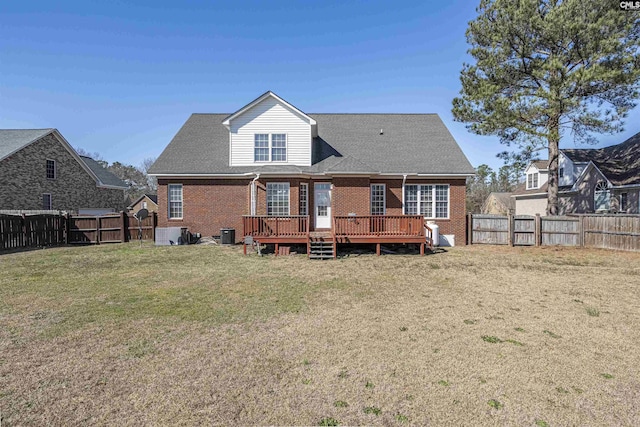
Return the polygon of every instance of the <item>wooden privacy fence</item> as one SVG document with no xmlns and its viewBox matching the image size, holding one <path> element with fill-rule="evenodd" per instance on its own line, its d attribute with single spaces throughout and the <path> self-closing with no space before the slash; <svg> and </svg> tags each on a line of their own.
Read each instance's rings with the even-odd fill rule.
<svg viewBox="0 0 640 427">
<path fill-rule="evenodd" d="M 621 215 L 609 216 L 604 217 L 599 215 L 586 215 L 582 217 L 583 246 L 590 247 L 625 250 L 632 251 L 640 251 L 640 216 Z"/>
<path fill-rule="evenodd" d="M 468 219 L 468 244 L 500 244 L 516 246 L 549 246 L 553 245 L 568 246 L 579 246 L 634 251 L 640 251 L 640 215 L 610 215 L 588 214 L 565 216 L 516 216 L 482 215 L 469 214 Z"/>
<path fill-rule="evenodd" d="M 18 215 L 0 215 L 0 250 L 48 246 L 60 244 L 63 244 L 65 240 L 65 218 L 60 215 L 45 214 L 32 216 Z"/>
<path fill-rule="evenodd" d="M 131 215 L 123 212 L 120 214 L 115 214 L 99 216 L 68 216 L 68 244 L 88 244 L 117 243 L 138 240 L 138 221 Z M 155 230 L 157 223 L 157 217 L 156 213 L 150 213 L 150 215 L 141 222 L 143 240 L 155 240 Z"/>
<path fill-rule="evenodd" d="M 123 213 L 99 216 L 77 216 L 57 214 L 27 215 L 0 215 L 0 250 L 52 246 L 66 244 L 86 244 L 117 243 L 138 240 L 138 222 L 131 214 Z M 158 216 L 152 212 L 147 218 L 142 221 L 142 240 L 154 240 Z"/>
</svg>

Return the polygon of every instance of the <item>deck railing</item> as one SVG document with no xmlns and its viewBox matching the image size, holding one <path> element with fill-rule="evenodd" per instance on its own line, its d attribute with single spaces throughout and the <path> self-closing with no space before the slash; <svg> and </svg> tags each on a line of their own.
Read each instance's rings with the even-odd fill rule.
<svg viewBox="0 0 640 427">
<path fill-rule="evenodd" d="M 309 216 L 243 216 L 243 236 L 264 237 L 303 237 L 309 234 Z"/>
<path fill-rule="evenodd" d="M 334 216 L 334 232 L 335 236 L 360 236 L 364 237 L 371 236 L 412 236 L 419 237 L 425 235 L 424 226 L 424 217 L 417 215 L 371 215 L 367 216 Z"/>
</svg>

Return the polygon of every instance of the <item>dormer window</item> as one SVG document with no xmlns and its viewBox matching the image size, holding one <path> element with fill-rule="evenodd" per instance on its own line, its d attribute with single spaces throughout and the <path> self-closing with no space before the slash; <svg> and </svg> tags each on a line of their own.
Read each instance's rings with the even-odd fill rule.
<svg viewBox="0 0 640 427">
<path fill-rule="evenodd" d="M 529 189 L 535 189 L 539 188 L 539 175 L 538 171 L 533 173 L 528 173 L 527 176 L 527 184 L 526 188 Z"/>
<path fill-rule="evenodd" d="M 287 162 L 287 135 L 283 133 L 274 134 L 254 134 L 254 162 Z"/>
</svg>

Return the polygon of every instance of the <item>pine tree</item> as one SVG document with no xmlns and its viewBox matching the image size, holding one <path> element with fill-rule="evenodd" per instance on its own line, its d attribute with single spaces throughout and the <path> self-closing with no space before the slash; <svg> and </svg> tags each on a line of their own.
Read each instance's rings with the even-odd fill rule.
<svg viewBox="0 0 640 427">
<path fill-rule="evenodd" d="M 456 121 L 466 122 L 468 130 L 481 135 L 497 135 L 502 143 L 518 148 L 524 156 L 542 148 L 548 148 L 549 167 L 548 214 L 555 215 L 558 211 L 558 156 L 561 137 L 569 130 L 577 142 L 594 143 L 596 133 L 614 133 L 622 130 L 623 121 L 639 96 L 640 68 L 640 12 L 620 10 L 618 2 L 598 0 L 481 0 L 477 18 L 470 22 L 466 34 L 470 53 L 476 64 L 464 64 L 461 74 L 462 94 L 453 100 L 453 114 Z"/>
</svg>

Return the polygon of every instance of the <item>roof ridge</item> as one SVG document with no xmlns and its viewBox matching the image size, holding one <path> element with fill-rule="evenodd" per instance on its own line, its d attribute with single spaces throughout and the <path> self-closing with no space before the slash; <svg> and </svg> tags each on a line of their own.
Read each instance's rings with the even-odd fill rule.
<svg viewBox="0 0 640 427">
<path fill-rule="evenodd" d="M 42 131 L 49 130 L 53 130 L 56 128 L 50 128 L 52 127 L 48 128 L 4 128 L 0 129 L 0 131 L 35 131 L 37 130 Z"/>
</svg>

